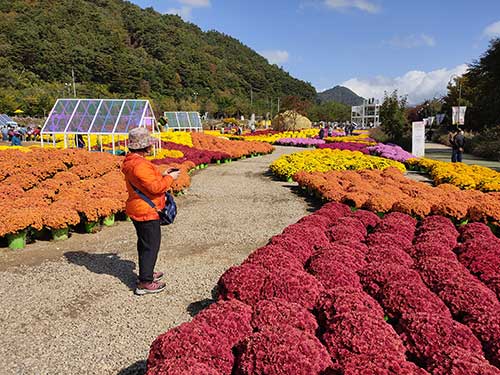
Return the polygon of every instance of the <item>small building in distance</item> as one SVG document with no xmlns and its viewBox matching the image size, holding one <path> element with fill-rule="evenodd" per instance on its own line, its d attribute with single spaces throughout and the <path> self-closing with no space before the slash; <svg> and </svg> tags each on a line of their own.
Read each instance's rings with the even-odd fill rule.
<svg viewBox="0 0 500 375">
<path fill-rule="evenodd" d="M 358 128 L 371 128 L 380 126 L 380 107 L 381 105 L 379 101 L 373 98 L 365 100 L 363 104 L 359 106 L 352 106 L 351 111 L 351 122 L 357 124 Z"/>
</svg>

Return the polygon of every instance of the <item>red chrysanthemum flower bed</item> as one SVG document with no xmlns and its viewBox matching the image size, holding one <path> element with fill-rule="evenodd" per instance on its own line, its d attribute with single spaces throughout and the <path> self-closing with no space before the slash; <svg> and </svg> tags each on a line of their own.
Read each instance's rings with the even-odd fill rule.
<svg viewBox="0 0 500 375">
<path fill-rule="evenodd" d="M 485 225 L 473 223 L 457 229 L 449 219 L 436 215 L 418 222 L 407 214 L 393 213 L 381 218 L 367 211 L 352 212 L 346 205 L 331 203 L 271 239 L 270 244 L 258 249 L 239 266 L 229 268 L 218 282 L 220 301 L 199 314 L 194 320 L 162 335 L 153 344 L 148 362 L 149 374 L 213 373 L 226 374 L 320 374 L 359 375 L 363 374 L 424 375 L 500 375 L 500 303 L 498 299 L 499 241 Z"/>
<path fill-rule="evenodd" d="M 323 374 L 332 364 L 329 354 L 319 340 L 314 336 L 304 331 L 289 326 L 287 330 L 276 328 L 265 328 L 247 338 L 238 349 L 239 352 L 235 374 L 240 375 L 250 375 L 259 374 L 276 375 L 287 374 L 302 375 Z"/>
<path fill-rule="evenodd" d="M 255 305 L 252 320 L 252 326 L 259 331 L 266 327 L 282 327 L 285 331 L 290 326 L 307 332 L 313 335 L 315 334 L 318 328 L 318 324 L 313 314 L 299 304 L 289 302 L 283 299 L 274 298 L 267 300 L 262 300 Z"/>
</svg>

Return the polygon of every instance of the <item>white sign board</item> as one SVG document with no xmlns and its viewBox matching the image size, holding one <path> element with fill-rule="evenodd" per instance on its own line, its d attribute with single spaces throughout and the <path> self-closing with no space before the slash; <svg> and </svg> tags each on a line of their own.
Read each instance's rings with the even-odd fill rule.
<svg viewBox="0 0 500 375">
<path fill-rule="evenodd" d="M 452 121 L 453 125 L 464 125 L 465 121 L 465 115 L 467 107 L 463 106 L 459 107 L 452 107 Z"/>
<path fill-rule="evenodd" d="M 412 122 L 412 154 L 418 157 L 425 157 L 425 121 L 419 122 Z"/>
</svg>

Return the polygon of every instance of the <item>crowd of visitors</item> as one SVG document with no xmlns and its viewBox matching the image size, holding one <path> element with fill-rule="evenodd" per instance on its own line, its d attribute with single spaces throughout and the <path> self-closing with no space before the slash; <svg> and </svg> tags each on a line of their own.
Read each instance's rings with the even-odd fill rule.
<svg viewBox="0 0 500 375">
<path fill-rule="evenodd" d="M 356 124 L 352 123 L 341 124 L 335 123 L 320 123 L 320 128 L 319 137 L 320 139 L 324 139 L 326 137 L 332 137 L 336 131 L 341 130 L 344 132 L 346 136 L 350 136 L 353 135 L 353 131 L 356 130 Z"/>
<path fill-rule="evenodd" d="M 4 126 L 0 131 L 2 141 L 11 143 L 11 145 L 16 146 L 21 145 L 22 141 L 36 141 L 40 139 L 41 127 L 24 127 Z"/>
</svg>

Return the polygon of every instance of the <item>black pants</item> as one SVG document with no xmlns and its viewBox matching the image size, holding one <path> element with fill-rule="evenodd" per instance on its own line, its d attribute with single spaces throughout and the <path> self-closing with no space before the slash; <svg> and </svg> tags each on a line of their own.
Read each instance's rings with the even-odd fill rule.
<svg viewBox="0 0 500 375">
<path fill-rule="evenodd" d="M 463 152 L 462 152 L 458 149 L 453 148 L 452 151 L 452 162 L 462 162 L 462 158 Z"/>
<path fill-rule="evenodd" d="M 139 264 L 139 282 L 153 282 L 153 274 L 159 251 L 161 242 L 161 229 L 159 220 L 154 220 L 152 221 L 144 221 L 146 222 L 133 221 L 138 238 L 137 245 Z"/>
</svg>

